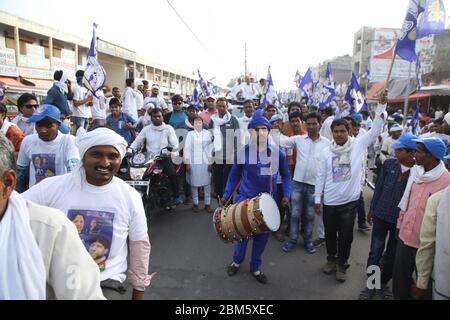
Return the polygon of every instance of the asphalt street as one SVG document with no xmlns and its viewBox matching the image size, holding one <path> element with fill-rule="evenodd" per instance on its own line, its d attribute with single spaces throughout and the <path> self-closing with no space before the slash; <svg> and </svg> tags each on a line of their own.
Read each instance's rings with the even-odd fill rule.
<svg viewBox="0 0 450 320">
<path fill-rule="evenodd" d="M 248 248 L 246 260 L 235 277 L 230 278 L 226 272 L 227 265 L 231 262 L 233 251 L 233 244 L 220 241 L 213 228 L 212 215 L 205 212 L 193 213 L 190 206 L 181 206 L 170 212 L 159 212 L 154 215 L 149 231 L 152 248 L 150 262 L 150 272 L 156 272 L 151 284 L 146 293 L 146 299 L 155 300 L 165 299 L 176 300 L 227 300 L 231 299 L 244 300 L 262 300 L 266 299 L 287 300 L 305 300 L 310 299 L 333 300 L 347 300 L 358 299 L 359 291 L 366 285 L 365 269 L 370 243 L 370 232 L 358 232 L 356 221 L 347 282 L 342 284 L 336 281 L 334 275 L 324 275 L 320 269 L 326 262 L 326 251 L 325 246 L 318 248 L 315 254 L 309 255 L 301 244 L 290 253 L 284 253 L 281 249 L 282 243 L 271 237 L 264 253 L 262 270 L 268 277 L 268 284 L 264 285 L 257 282 L 249 272 L 251 249 L 251 241 Z M 364 190 L 367 208 L 373 192 L 367 188 Z"/>
</svg>

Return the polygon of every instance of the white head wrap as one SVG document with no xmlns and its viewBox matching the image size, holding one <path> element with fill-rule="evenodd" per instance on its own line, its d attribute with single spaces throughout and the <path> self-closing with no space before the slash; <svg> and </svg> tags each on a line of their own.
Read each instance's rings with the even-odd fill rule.
<svg viewBox="0 0 450 320">
<path fill-rule="evenodd" d="M 445 115 L 444 119 L 445 123 L 446 121 L 447 123 L 450 127 L 450 112 L 449 112 Z"/>
<path fill-rule="evenodd" d="M 97 146 L 113 146 L 120 154 L 122 159 L 124 158 L 126 151 L 127 145 L 128 145 L 125 139 L 112 130 L 107 128 L 98 128 L 91 131 L 87 133 L 84 128 L 80 127 L 77 132 L 76 137 L 76 144 L 79 150 L 80 158 L 83 159 L 86 152 L 91 148 Z M 81 161 L 78 166 L 77 170 L 74 170 L 73 174 L 80 175 L 81 180 L 79 180 L 82 184 L 85 179 L 85 172 L 83 164 L 83 161 Z"/>
</svg>

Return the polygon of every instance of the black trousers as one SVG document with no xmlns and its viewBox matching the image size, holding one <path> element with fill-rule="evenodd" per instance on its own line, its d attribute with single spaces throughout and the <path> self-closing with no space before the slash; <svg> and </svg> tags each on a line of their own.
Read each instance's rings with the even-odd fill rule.
<svg viewBox="0 0 450 320">
<path fill-rule="evenodd" d="M 170 181 L 173 194 L 174 198 L 177 198 L 179 195 L 179 190 L 178 177 L 176 173 L 175 166 L 171 160 L 170 158 L 165 158 L 167 159 L 164 159 L 159 162 L 163 169 L 164 173 L 168 175 Z"/>
<path fill-rule="evenodd" d="M 233 165 L 227 164 L 214 164 L 213 168 L 214 190 L 217 196 L 221 198 L 223 197 L 224 192 L 228 179 L 231 170 Z"/>
<path fill-rule="evenodd" d="M 394 298 L 396 300 L 409 300 L 413 299 L 411 292 L 411 287 L 413 283 L 413 274 L 416 269 L 415 261 L 416 257 L 417 249 L 406 245 L 404 243 L 401 239 L 398 239 L 393 271 L 392 285 Z"/>
<path fill-rule="evenodd" d="M 366 216 L 365 203 L 363 193 L 362 191 L 359 199 L 358 202 L 358 225 L 360 226 L 365 223 L 366 223 Z"/>
<path fill-rule="evenodd" d="M 327 253 L 327 259 L 337 261 L 340 266 L 345 267 L 350 256 L 351 246 L 353 239 L 353 229 L 358 207 L 358 200 L 347 204 L 336 206 L 330 206 L 324 205 L 323 210 L 323 220 L 324 224 Z"/>
</svg>

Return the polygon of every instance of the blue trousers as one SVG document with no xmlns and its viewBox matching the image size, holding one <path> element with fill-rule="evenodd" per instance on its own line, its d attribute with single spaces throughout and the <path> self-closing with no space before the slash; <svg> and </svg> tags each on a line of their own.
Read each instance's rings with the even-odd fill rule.
<svg viewBox="0 0 450 320">
<path fill-rule="evenodd" d="M 270 236 L 269 232 L 253 236 L 253 240 L 252 255 L 250 265 L 250 271 L 253 273 L 259 270 L 262 263 L 262 255 L 267 243 Z M 247 246 L 249 240 L 243 241 L 234 241 L 234 251 L 233 262 L 240 265 L 244 262 L 246 253 Z"/>
</svg>

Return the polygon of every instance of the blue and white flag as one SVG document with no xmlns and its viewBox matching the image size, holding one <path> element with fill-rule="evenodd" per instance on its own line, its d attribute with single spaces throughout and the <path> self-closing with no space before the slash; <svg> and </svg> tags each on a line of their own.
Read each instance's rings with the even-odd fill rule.
<svg viewBox="0 0 450 320">
<path fill-rule="evenodd" d="M 417 25 L 418 19 L 420 14 L 425 10 L 424 5 L 425 0 L 410 0 L 409 2 L 408 9 L 396 47 L 395 52 L 398 55 L 404 60 L 412 62 L 417 60 L 416 50 L 417 29 Z"/>
<path fill-rule="evenodd" d="M 198 74 L 199 80 L 198 80 L 202 89 L 202 90 L 206 97 L 211 96 L 212 94 L 211 87 L 208 85 L 208 81 L 204 79 L 203 78 L 200 73 L 199 68 L 198 70 Z"/>
<path fill-rule="evenodd" d="M 356 113 L 360 113 L 363 110 L 367 108 L 367 105 L 364 97 L 360 89 L 360 87 L 356 77 L 354 73 L 352 71 L 352 76 L 344 100 L 348 102 L 352 108 Z"/>
<path fill-rule="evenodd" d="M 417 135 L 417 130 L 420 119 L 420 107 L 418 103 L 416 109 L 416 110 L 409 124 L 409 125 L 411 128 L 412 134 Z"/>
<path fill-rule="evenodd" d="M 203 96 L 203 91 L 199 80 L 197 80 L 195 84 L 193 93 L 191 97 L 190 98 L 190 103 L 196 105 L 200 105 L 201 101 L 201 97 Z"/>
<path fill-rule="evenodd" d="M 267 104 L 271 104 L 275 94 L 275 100 L 276 98 L 276 93 L 274 89 L 274 86 L 270 70 L 270 66 L 269 65 L 268 72 L 268 73 L 265 85 L 263 89 L 263 93 L 261 101 L 259 106 L 256 110 L 264 108 Z"/>
<path fill-rule="evenodd" d="M 94 22 L 93 29 L 93 34 L 90 48 L 88 52 L 87 59 L 87 63 L 84 72 L 83 84 L 94 96 L 98 98 L 96 94 L 97 90 L 101 90 L 106 81 L 106 73 L 104 69 L 97 59 L 96 41 L 96 37 L 95 33 L 97 26 Z"/>
<path fill-rule="evenodd" d="M 294 80 L 295 83 L 297 88 L 299 88 L 303 77 L 301 75 L 299 71 L 297 69 L 296 74 Z"/>
<path fill-rule="evenodd" d="M 367 65 L 366 68 L 366 69 L 364 73 L 362 74 L 361 79 L 365 81 L 370 82 L 371 78 L 370 70 L 369 69 Z"/>
<path fill-rule="evenodd" d="M 319 104 L 321 110 L 325 109 L 327 105 L 329 105 L 334 98 L 336 94 L 336 93 L 333 76 L 331 63 L 328 63 L 325 78 L 325 82 L 322 86 L 321 94 Z"/>
<path fill-rule="evenodd" d="M 444 33 L 445 27 L 445 23 L 446 13 L 444 5 L 442 0 L 426 0 L 425 10 L 419 19 L 417 31 L 417 40 L 433 34 L 439 35 Z"/>
<path fill-rule="evenodd" d="M 0 101 L 3 101 L 4 97 L 4 83 L 0 81 Z"/>
<path fill-rule="evenodd" d="M 308 100 L 312 97 L 313 93 L 314 86 L 311 69 L 309 68 L 305 75 L 301 81 L 298 87 L 303 92 L 305 96 Z"/>
<path fill-rule="evenodd" d="M 416 77 L 418 88 L 418 92 L 420 92 L 422 87 L 422 73 L 420 60 L 418 59 L 416 63 Z"/>
</svg>

